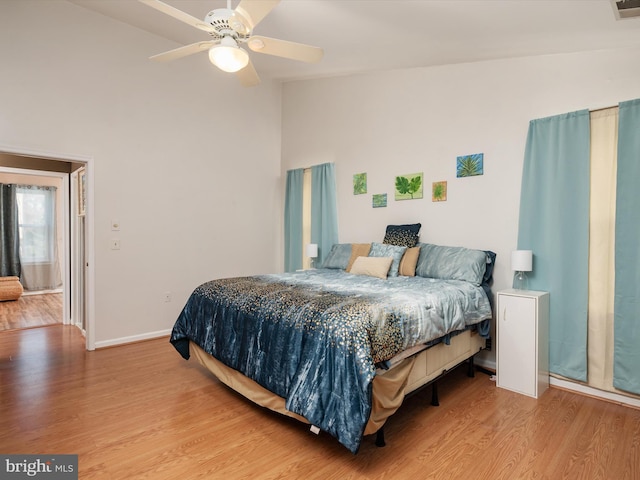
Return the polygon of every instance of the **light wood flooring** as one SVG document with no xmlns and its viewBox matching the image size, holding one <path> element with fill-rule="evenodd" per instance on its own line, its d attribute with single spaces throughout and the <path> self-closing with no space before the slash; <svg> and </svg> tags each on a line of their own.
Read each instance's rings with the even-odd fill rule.
<svg viewBox="0 0 640 480">
<path fill-rule="evenodd" d="M 22 295 L 18 300 L 0 302 L 0 331 L 6 330 L 37 327 L 50 325 L 61 324 L 63 315 L 63 293 L 46 293 L 48 294 Z"/>
<path fill-rule="evenodd" d="M 386 425 L 386 448 L 375 447 L 374 436 L 365 437 L 358 455 L 353 455 L 328 434 L 313 435 L 304 424 L 257 407 L 221 384 L 193 360 L 184 361 L 165 338 L 90 352 L 84 351 L 84 339 L 74 326 L 60 326 L 0 332 L 0 453 L 79 454 L 79 479 L 340 479 L 572 479 L 640 480 L 640 411 L 554 388 L 537 400 L 497 388 L 488 375 L 478 372 L 474 378 L 466 378 L 465 368 L 453 371 L 440 385 L 440 407 L 430 406 L 430 388 L 410 397 Z"/>
</svg>

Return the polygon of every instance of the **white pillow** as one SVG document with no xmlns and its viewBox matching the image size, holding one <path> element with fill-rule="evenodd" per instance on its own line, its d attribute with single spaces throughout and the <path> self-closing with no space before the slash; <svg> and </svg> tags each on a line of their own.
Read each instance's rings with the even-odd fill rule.
<svg viewBox="0 0 640 480">
<path fill-rule="evenodd" d="M 393 261 L 393 257 L 370 257 L 358 256 L 355 260 L 351 268 L 350 273 L 358 275 L 366 275 L 384 279 L 386 279 L 389 270 Z"/>
</svg>

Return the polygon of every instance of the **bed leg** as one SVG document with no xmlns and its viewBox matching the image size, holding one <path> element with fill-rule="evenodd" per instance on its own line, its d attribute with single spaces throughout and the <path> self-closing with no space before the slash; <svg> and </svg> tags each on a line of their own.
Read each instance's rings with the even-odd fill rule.
<svg viewBox="0 0 640 480">
<path fill-rule="evenodd" d="M 376 435 L 376 439 L 375 443 L 377 447 L 383 447 L 386 445 L 384 437 L 384 426 L 377 431 Z"/>
<path fill-rule="evenodd" d="M 432 394 L 431 405 L 434 406 L 439 406 L 439 402 L 437 385 L 437 381 L 432 382 Z"/>
<path fill-rule="evenodd" d="M 475 377 L 475 371 L 474 356 L 473 356 L 469 358 L 468 368 L 467 375 L 468 377 L 473 378 Z"/>
</svg>

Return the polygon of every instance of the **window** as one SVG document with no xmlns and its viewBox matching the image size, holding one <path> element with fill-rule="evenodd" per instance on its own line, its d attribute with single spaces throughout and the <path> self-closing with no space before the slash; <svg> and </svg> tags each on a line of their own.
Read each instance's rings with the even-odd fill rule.
<svg viewBox="0 0 640 480">
<path fill-rule="evenodd" d="M 56 191 L 55 187 L 18 186 L 17 193 L 18 213 L 21 263 L 25 264 L 34 263 L 53 263 L 55 259 L 55 195 Z"/>
</svg>

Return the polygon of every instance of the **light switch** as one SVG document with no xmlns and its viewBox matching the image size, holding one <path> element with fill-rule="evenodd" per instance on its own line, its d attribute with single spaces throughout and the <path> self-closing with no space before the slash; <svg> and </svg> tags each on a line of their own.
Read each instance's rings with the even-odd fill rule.
<svg viewBox="0 0 640 480">
<path fill-rule="evenodd" d="M 120 240 L 118 239 L 112 239 L 111 242 L 111 249 L 114 250 L 119 250 L 120 248 Z"/>
<path fill-rule="evenodd" d="M 120 229 L 120 222 L 117 220 L 112 220 L 111 223 L 111 230 L 114 231 L 119 231 Z"/>
</svg>

